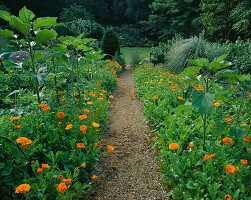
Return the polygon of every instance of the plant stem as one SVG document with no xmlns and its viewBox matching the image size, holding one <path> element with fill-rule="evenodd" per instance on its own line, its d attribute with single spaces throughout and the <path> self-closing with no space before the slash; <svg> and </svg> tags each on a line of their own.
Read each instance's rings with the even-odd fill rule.
<svg viewBox="0 0 251 200">
<path fill-rule="evenodd" d="M 203 120 L 203 150 L 205 151 L 206 150 L 205 145 L 206 134 L 206 130 L 207 124 L 206 125 L 207 118 L 207 114 L 204 114 L 202 118 Z"/>
</svg>

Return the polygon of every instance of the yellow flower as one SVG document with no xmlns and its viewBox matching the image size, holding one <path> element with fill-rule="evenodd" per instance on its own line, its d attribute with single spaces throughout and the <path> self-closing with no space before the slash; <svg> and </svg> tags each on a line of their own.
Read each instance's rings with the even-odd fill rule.
<svg viewBox="0 0 251 200">
<path fill-rule="evenodd" d="M 92 105 L 94 103 L 92 102 L 87 102 L 88 105 Z"/>
<path fill-rule="evenodd" d="M 101 126 L 97 123 L 93 122 L 92 125 L 94 127 L 98 127 Z"/>
<path fill-rule="evenodd" d="M 20 193 L 24 194 L 29 191 L 30 191 L 31 188 L 29 184 L 22 184 L 16 188 L 15 193 Z"/>
<path fill-rule="evenodd" d="M 72 129 L 73 125 L 71 124 L 70 124 L 66 126 L 65 130 L 68 130 Z"/>
<path fill-rule="evenodd" d="M 81 120 L 86 119 L 88 117 L 85 115 L 80 115 L 79 118 Z"/>
</svg>

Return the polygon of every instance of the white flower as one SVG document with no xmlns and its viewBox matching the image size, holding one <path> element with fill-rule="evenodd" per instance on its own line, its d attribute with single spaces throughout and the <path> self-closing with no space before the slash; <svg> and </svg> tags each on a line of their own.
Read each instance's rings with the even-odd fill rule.
<svg viewBox="0 0 251 200">
<path fill-rule="evenodd" d="M 16 38 L 17 40 L 18 37 L 17 33 L 16 35 L 15 33 L 14 38 Z"/>
<path fill-rule="evenodd" d="M 30 43 L 31 46 L 35 46 L 36 44 L 37 43 L 33 41 L 31 42 Z"/>
</svg>

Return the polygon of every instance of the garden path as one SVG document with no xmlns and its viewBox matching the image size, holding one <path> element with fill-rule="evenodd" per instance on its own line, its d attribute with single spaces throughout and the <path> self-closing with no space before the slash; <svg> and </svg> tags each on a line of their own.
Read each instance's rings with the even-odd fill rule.
<svg viewBox="0 0 251 200">
<path fill-rule="evenodd" d="M 135 90 L 133 75 L 131 70 L 128 66 L 121 76 L 122 80 L 118 84 L 118 88 L 114 93 L 114 97 L 109 112 L 109 118 L 110 124 L 108 132 L 103 137 L 101 141 L 103 146 L 111 145 L 116 149 L 112 152 L 102 157 L 97 166 L 94 173 L 99 176 L 97 183 L 94 186 L 93 190 L 87 200 L 163 200 L 165 192 L 160 183 L 161 175 L 158 171 L 159 167 L 154 151 L 151 150 L 151 145 L 149 145 L 149 141 L 151 141 L 149 129 L 144 121 L 143 110 L 143 104 L 139 99 L 135 98 L 131 100 L 130 95 L 134 96 L 131 90 Z"/>
</svg>

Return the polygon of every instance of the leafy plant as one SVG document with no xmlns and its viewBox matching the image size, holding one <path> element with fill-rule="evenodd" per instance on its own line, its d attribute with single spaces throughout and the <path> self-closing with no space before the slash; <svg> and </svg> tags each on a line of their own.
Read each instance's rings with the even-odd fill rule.
<svg viewBox="0 0 251 200">
<path fill-rule="evenodd" d="M 113 57 L 116 53 L 120 54 L 120 49 L 118 37 L 116 33 L 115 33 L 113 29 L 109 29 L 105 31 L 104 35 L 102 40 L 101 47 L 104 53 L 106 53 L 108 56 Z"/>
</svg>

